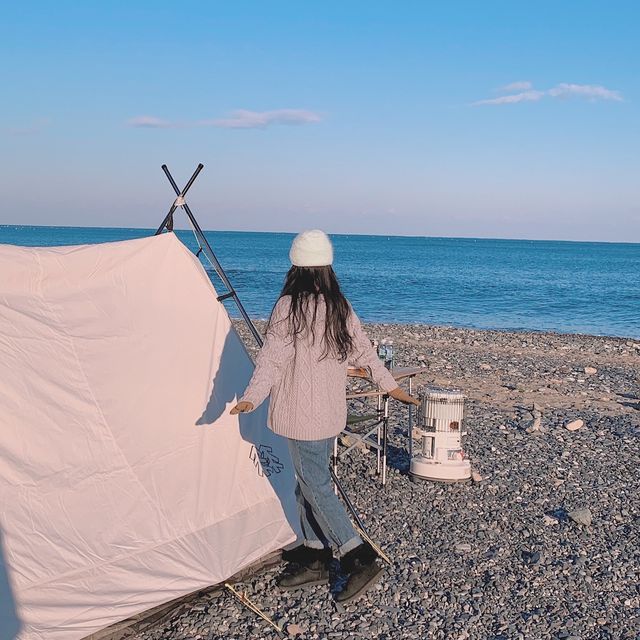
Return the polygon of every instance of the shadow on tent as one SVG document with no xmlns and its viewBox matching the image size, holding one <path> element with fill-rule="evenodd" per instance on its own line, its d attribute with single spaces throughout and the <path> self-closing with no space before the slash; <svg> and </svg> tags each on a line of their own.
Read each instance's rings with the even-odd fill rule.
<svg viewBox="0 0 640 640">
<path fill-rule="evenodd" d="M 0 640 L 12 640 L 17 636 L 21 629 L 20 621 L 17 614 L 15 601 L 11 587 L 9 583 L 7 563 L 5 557 L 2 531 L 0 529 Z"/>
<path fill-rule="evenodd" d="M 300 524 L 295 497 L 293 481 L 288 482 L 287 477 L 291 478 L 293 471 L 285 438 L 274 433 L 263 423 L 248 413 L 238 415 L 241 437 L 247 442 L 253 445 L 251 452 L 252 460 L 261 474 L 267 477 L 282 506 L 283 511 L 292 530 L 299 534 Z M 233 406 L 245 389 L 238 387 L 238 379 L 248 381 L 252 371 L 251 362 L 239 336 L 232 326 L 226 337 L 218 369 L 213 380 L 211 397 L 201 417 L 197 420 L 196 425 L 201 426 L 211 425 Z M 243 354 L 242 363 L 238 358 L 238 354 Z M 266 413 L 264 405 L 258 411 Z M 246 369 L 239 373 L 238 368 Z"/>
</svg>

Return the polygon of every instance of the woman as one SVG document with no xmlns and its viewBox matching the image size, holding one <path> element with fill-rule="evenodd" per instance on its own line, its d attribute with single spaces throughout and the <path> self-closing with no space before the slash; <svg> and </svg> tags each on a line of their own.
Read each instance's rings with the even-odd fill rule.
<svg viewBox="0 0 640 640">
<path fill-rule="evenodd" d="M 333 441 L 345 426 L 347 416 L 345 391 L 348 364 L 369 368 L 374 381 L 392 397 L 402 402 L 418 404 L 417 400 L 402 391 L 389 371 L 383 366 L 350 305 L 342 293 L 332 266 L 333 250 L 330 240 L 321 230 L 301 232 L 293 241 L 289 255 L 292 263 L 279 299 L 274 307 L 267 328 L 265 342 L 258 355 L 253 376 L 243 396 L 230 413 L 235 414 L 254 410 L 270 393 L 269 426 L 274 432 L 286 437 L 297 478 L 296 494 L 304 542 L 295 554 L 297 563 L 278 580 L 281 588 L 295 588 L 328 582 L 332 546 L 340 557 L 342 569 L 349 576 L 345 588 L 335 598 L 344 604 L 361 595 L 376 582 L 382 571 L 373 548 L 358 535 L 333 489 L 329 468 Z"/>
</svg>

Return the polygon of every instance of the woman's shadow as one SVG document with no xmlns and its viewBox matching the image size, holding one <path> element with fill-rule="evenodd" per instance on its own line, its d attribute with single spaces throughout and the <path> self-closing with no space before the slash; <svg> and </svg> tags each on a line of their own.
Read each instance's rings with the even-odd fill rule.
<svg viewBox="0 0 640 640">
<path fill-rule="evenodd" d="M 21 629 L 21 624 L 18 616 L 15 602 L 8 575 L 8 566 L 5 556 L 2 530 L 0 530 L 0 640 L 12 640 L 16 638 Z"/>
<path fill-rule="evenodd" d="M 298 535 L 300 527 L 295 497 L 295 477 L 286 439 L 272 432 L 267 425 L 268 400 L 253 412 L 237 414 L 241 438 L 250 444 L 249 461 L 256 469 L 256 473 L 268 479 L 282 506 L 283 511 L 292 530 Z M 253 365 L 246 349 L 235 329 L 230 326 L 222 351 L 219 365 L 212 384 L 212 392 L 206 407 L 195 425 L 211 425 L 229 412 L 245 390 L 253 372 Z M 228 416 L 230 420 L 236 417 Z"/>
</svg>

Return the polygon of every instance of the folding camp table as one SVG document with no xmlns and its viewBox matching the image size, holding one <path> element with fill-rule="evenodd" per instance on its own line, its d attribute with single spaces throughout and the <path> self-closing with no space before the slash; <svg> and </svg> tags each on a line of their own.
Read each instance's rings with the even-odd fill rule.
<svg viewBox="0 0 640 640">
<path fill-rule="evenodd" d="M 346 446 L 343 450 L 339 451 L 337 437 L 334 443 L 333 470 L 336 475 L 338 459 L 362 443 L 376 452 L 376 472 L 381 478 L 382 486 L 386 485 L 387 454 L 390 399 L 389 395 L 374 384 L 367 369 L 350 367 L 348 371 L 348 376 L 367 380 L 371 383 L 371 388 L 359 392 L 347 394 L 347 400 L 360 400 L 375 399 L 376 403 L 375 413 L 361 415 L 353 414 L 348 415 L 345 427 L 340 434 L 348 437 L 355 442 Z M 419 367 L 399 367 L 391 369 L 391 373 L 398 382 L 408 381 L 408 393 L 412 395 L 413 385 L 413 378 L 425 370 Z M 413 405 L 409 405 L 408 435 L 411 435 L 413 424 Z M 359 430 L 356 425 L 360 426 Z"/>
</svg>

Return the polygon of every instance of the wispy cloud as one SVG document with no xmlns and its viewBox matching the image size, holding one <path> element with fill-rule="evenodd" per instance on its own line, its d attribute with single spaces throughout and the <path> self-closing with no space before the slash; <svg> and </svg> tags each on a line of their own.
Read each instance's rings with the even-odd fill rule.
<svg viewBox="0 0 640 640">
<path fill-rule="evenodd" d="M 544 97 L 545 92 L 534 90 L 526 91 L 509 95 L 501 96 L 497 98 L 481 100 L 472 103 L 473 106 L 486 105 L 493 105 L 512 104 L 522 102 L 526 102 L 537 101 Z"/>
<path fill-rule="evenodd" d="M 26 126 L 10 128 L 6 130 L 10 135 L 19 136 L 25 136 L 34 135 L 40 133 L 50 125 L 51 121 L 49 118 L 41 118 L 34 121 L 30 124 Z"/>
<path fill-rule="evenodd" d="M 153 116 L 144 115 L 132 118 L 127 121 L 127 125 L 131 127 L 142 128 L 170 128 L 176 126 L 176 125 L 166 120 Z"/>
<path fill-rule="evenodd" d="M 547 92 L 550 96 L 559 98 L 576 97 L 580 97 L 592 100 L 603 100 L 624 101 L 620 91 L 610 90 L 599 85 L 581 85 L 577 84 L 561 83 Z"/>
<path fill-rule="evenodd" d="M 243 129 L 252 128 L 265 128 L 274 125 L 302 125 L 320 122 L 322 118 L 319 114 L 311 111 L 296 109 L 282 109 L 278 110 L 259 112 L 247 110 L 238 110 L 233 112 L 229 118 L 217 119 L 208 121 L 204 121 L 200 124 L 226 128 L 239 128 Z"/>
<path fill-rule="evenodd" d="M 592 101 L 604 100 L 615 101 L 623 101 L 622 95 L 619 91 L 611 90 L 599 85 L 585 85 L 570 83 L 561 83 L 548 90 L 535 90 L 529 81 L 518 81 L 500 88 L 498 92 L 503 93 L 513 91 L 517 92 L 495 98 L 485 99 L 473 102 L 471 106 L 514 104 L 524 102 L 535 102 L 547 97 L 554 99 L 580 98 Z"/>
<path fill-rule="evenodd" d="M 321 115 L 315 112 L 301 109 L 278 109 L 280 110 L 265 111 L 237 110 L 231 113 L 229 117 L 224 118 L 210 119 L 184 123 L 172 122 L 158 117 L 146 115 L 132 118 L 127 121 L 128 126 L 139 128 L 153 128 L 160 129 L 184 127 L 213 127 L 233 129 L 262 129 L 277 125 L 301 125 L 317 123 L 322 120 Z"/>
<path fill-rule="evenodd" d="M 525 91 L 532 89 L 533 84 L 529 81 L 517 81 L 501 87 L 496 90 L 501 93 L 505 93 Z"/>
</svg>

